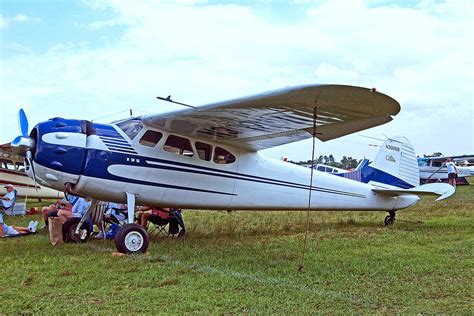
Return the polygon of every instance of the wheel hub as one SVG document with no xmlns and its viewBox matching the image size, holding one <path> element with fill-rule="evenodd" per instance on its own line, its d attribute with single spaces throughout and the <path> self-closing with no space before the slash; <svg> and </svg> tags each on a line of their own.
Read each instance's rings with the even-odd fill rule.
<svg viewBox="0 0 474 316">
<path fill-rule="evenodd" d="M 124 241 L 126 248 L 132 252 L 137 251 L 141 248 L 144 242 L 143 236 L 140 233 L 132 231 L 133 232 L 130 232 L 125 236 Z"/>
</svg>

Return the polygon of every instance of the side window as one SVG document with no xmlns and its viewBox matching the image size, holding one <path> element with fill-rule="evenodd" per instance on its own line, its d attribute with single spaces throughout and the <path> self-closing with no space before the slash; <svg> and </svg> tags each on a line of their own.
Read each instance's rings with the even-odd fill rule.
<svg viewBox="0 0 474 316">
<path fill-rule="evenodd" d="M 140 120 L 129 120 L 118 123 L 117 124 L 117 125 L 129 138 L 133 140 L 143 128 L 143 126 Z"/>
<path fill-rule="evenodd" d="M 196 142 L 195 145 L 198 157 L 202 160 L 210 161 L 211 160 L 212 152 L 212 146 L 208 144 L 200 142 Z"/>
<path fill-rule="evenodd" d="M 214 157 L 214 162 L 220 164 L 229 164 L 235 162 L 236 159 L 234 155 L 226 150 L 222 148 L 218 147 L 215 148 Z"/>
<path fill-rule="evenodd" d="M 317 169 L 319 171 L 323 171 L 324 172 L 325 171 L 325 167 L 321 166 L 318 166 Z"/>
<path fill-rule="evenodd" d="M 16 163 L 16 170 L 21 171 L 25 170 L 24 169 L 24 164 L 18 163 Z"/>
<path fill-rule="evenodd" d="M 164 151 L 170 152 L 183 155 L 190 157 L 194 156 L 194 153 L 189 140 L 188 139 L 173 135 L 169 135 L 169 136 L 163 148 Z"/>
<path fill-rule="evenodd" d="M 15 166 L 13 162 L 9 160 L 4 160 L 3 162 L 5 166 L 5 169 L 10 170 L 15 170 Z"/>
<path fill-rule="evenodd" d="M 162 137 L 162 133 L 155 131 L 151 130 L 149 130 L 144 133 L 139 142 L 142 145 L 151 147 L 155 147 L 156 145 Z"/>
<path fill-rule="evenodd" d="M 441 167 L 442 166 L 442 162 L 440 161 L 433 161 L 432 164 L 433 167 Z"/>
</svg>

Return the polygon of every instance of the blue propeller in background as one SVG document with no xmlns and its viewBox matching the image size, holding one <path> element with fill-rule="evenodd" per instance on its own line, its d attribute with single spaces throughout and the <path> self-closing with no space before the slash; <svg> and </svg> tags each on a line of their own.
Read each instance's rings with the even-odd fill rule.
<svg viewBox="0 0 474 316">
<path fill-rule="evenodd" d="M 19 109 L 18 119 L 21 135 L 16 137 L 11 143 L 11 146 L 15 153 L 20 154 L 18 155 L 24 156 L 28 163 L 25 167 L 26 171 L 30 166 L 32 173 L 36 191 L 38 190 L 37 185 L 36 176 L 33 164 L 33 159 L 31 150 L 35 145 L 34 140 L 30 137 L 28 133 L 29 126 L 27 117 L 23 109 Z"/>
</svg>

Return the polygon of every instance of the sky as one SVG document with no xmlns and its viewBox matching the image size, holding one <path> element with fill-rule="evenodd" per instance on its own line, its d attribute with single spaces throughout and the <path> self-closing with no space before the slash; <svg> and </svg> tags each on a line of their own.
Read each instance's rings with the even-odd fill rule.
<svg viewBox="0 0 474 316">
<path fill-rule="evenodd" d="M 474 1 L 423 1 L 343 0 L 320 1 L 303 0 L 275 1 L 196 1 L 190 0 L 170 1 L 88 0 L 81 1 L 21 0 L 0 0 L 0 143 L 10 142 L 18 134 L 17 114 L 20 107 L 26 111 L 31 126 L 53 117 L 73 118 L 107 122 L 127 116 L 131 107 L 136 115 L 181 110 L 180 106 L 158 101 L 155 97 L 172 95 L 173 99 L 196 106 L 285 87 L 304 84 L 345 84 L 373 88 L 394 98 L 401 104 L 401 112 L 388 124 L 326 142 L 316 141 L 316 156 L 333 154 L 338 159 L 345 155 L 357 158 L 373 158 L 379 146 L 386 137 L 401 135 L 409 138 L 418 155 L 440 152 L 446 155 L 474 154 Z M 292 160 L 307 160 L 311 158 L 312 141 L 308 140 L 261 151 L 264 156 L 275 158 L 287 157 Z"/>
</svg>

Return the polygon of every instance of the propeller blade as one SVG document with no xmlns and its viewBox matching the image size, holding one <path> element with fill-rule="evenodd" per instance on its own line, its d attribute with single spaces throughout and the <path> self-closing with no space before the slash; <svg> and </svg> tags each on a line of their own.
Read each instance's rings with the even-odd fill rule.
<svg viewBox="0 0 474 316">
<path fill-rule="evenodd" d="M 22 136 L 18 136 L 11 142 L 11 146 L 15 147 L 19 146 L 21 142 Z"/>
<path fill-rule="evenodd" d="M 31 151 L 27 151 L 25 157 L 27 160 L 30 167 L 32 171 L 34 183 L 36 192 L 38 192 L 38 188 L 36 178 L 36 176 L 32 160 L 31 159 Z"/>
<path fill-rule="evenodd" d="M 25 113 L 23 109 L 20 109 L 19 114 L 19 120 L 20 130 L 22 134 L 22 136 L 27 137 L 28 135 L 28 121 Z"/>
</svg>

